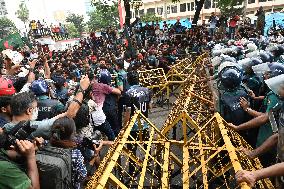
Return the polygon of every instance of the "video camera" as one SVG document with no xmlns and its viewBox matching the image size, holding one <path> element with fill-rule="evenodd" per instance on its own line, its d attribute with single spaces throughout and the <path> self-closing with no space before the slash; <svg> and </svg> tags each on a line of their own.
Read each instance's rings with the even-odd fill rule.
<svg viewBox="0 0 284 189">
<path fill-rule="evenodd" d="M 15 146 L 16 144 L 16 139 L 21 140 L 27 140 L 33 131 L 34 132 L 37 128 L 37 126 L 33 125 L 31 127 L 30 121 L 22 121 L 20 122 L 12 128 L 12 130 L 8 132 L 4 132 L 5 137 L 4 144 L 4 149 L 9 149 L 11 145 Z"/>
</svg>

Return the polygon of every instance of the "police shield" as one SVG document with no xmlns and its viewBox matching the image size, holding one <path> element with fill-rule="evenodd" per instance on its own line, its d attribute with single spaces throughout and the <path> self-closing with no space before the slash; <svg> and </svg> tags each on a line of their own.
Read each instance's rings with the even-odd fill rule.
<svg viewBox="0 0 284 189">
<path fill-rule="evenodd" d="M 252 66 L 252 68 L 253 70 L 256 75 L 261 77 L 261 75 L 262 77 L 264 73 L 270 71 L 270 69 L 267 63 L 263 63 L 258 65 Z"/>
<path fill-rule="evenodd" d="M 270 89 L 276 94 L 279 96 L 279 92 L 280 90 L 284 85 L 284 74 L 278 76 L 265 80 L 265 82 Z"/>
</svg>

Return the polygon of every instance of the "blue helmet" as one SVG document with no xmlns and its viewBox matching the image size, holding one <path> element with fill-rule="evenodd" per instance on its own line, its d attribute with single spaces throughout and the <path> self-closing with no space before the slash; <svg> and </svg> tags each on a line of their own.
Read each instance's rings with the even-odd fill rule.
<svg viewBox="0 0 284 189">
<path fill-rule="evenodd" d="M 32 83 L 31 88 L 32 92 L 34 92 L 34 94 L 38 96 L 41 95 L 46 94 L 48 91 L 48 85 L 46 81 L 44 80 L 36 80 Z"/>
<path fill-rule="evenodd" d="M 276 62 L 274 62 L 268 65 L 271 71 L 270 72 L 270 78 L 280 75 L 284 74 L 284 65 L 280 63 Z"/>
<path fill-rule="evenodd" d="M 259 56 L 263 63 L 264 61 L 264 63 L 267 62 L 272 62 L 272 60 L 270 54 L 267 52 L 261 52 L 260 51 Z"/>
<path fill-rule="evenodd" d="M 100 69 L 98 73 L 98 81 L 99 83 L 103 83 L 108 85 L 112 84 L 111 83 L 112 78 L 110 72 L 106 69 Z"/>
<path fill-rule="evenodd" d="M 263 63 L 261 59 L 259 58 L 251 58 L 252 67 L 253 66 L 258 65 Z"/>
<path fill-rule="evenodd" d="M 240 85 L 242 81 L 243 74 L 242 74 L 241 70 L 236 67 L 228 67 L 223 69 L 219 76 L 221 83 L 224 88 L 228 90 L 232 90 L 240 86 Z"/>
</svg>

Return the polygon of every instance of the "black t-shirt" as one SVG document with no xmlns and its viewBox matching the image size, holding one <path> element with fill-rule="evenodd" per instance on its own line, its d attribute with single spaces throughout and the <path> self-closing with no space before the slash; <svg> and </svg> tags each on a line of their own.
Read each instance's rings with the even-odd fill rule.
<svg viewBox="0 0 284 189">
<path fill-rule="evenodd" d="M 136 109 L 136 108 L 140 110 L 145 117 L 148 117 L 149 108 L 149 104 L 151 100 L 151 96 L 148 88 L 142 87 L 138 85 L 133 85 L 126 91 L 125 98 L 125 103 L 126 107 L 130 107 L 131 109 L 131 116 L 133 115 Z"/>
</svg>

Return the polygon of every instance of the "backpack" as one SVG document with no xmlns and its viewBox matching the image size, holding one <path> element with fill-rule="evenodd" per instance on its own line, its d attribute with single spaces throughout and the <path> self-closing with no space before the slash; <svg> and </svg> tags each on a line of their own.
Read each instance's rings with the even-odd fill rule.
<svg viewBox="0 0 284 189">
<path fill-rule="evenodd" d="M 46 146 L 37 152 L 36 157 L 38 169 L 39 170 L 40 186 L 41 189 L 71 189 L 72 187 L 71 176 L 71 166 L 72 162 L 71 157 L 71 151 L 70 149 L 66 149 L 48 146 Z"/>
</svg>

